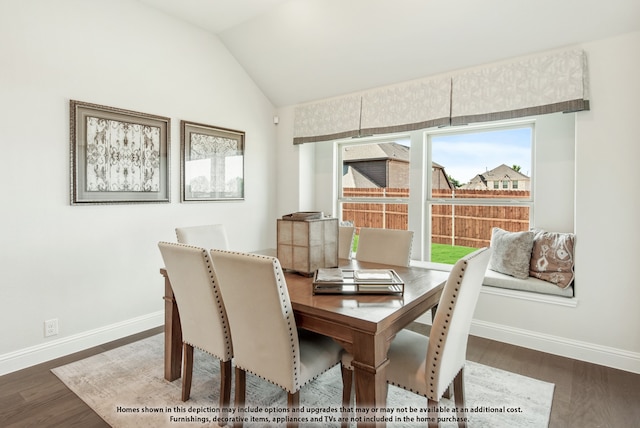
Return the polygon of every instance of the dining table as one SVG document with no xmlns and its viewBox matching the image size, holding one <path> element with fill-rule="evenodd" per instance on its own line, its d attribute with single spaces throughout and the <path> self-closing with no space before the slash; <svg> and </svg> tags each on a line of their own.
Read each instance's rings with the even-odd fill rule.
<svg viewBox="0 0 640 428">
<path fill-rule="evenodd" d="M 413 266 L 400 266 L 363 262 L 353 259 L 339 259 L 339 267 L 346 270 L 375 269 L 393 269 L 404 283 L 403 294 L 313 294 L 313 277 L 289 271 L 284 272 L 290 299 L 298 328 L 302 328 L 331 337 L 352 355 L 354 375 L 356 406 L 364 408 L 385 408 L 387 397 L 386 368 L 388 363 L 387 352 L 395 334 L 431 309 L 436 310 L 445 283 L 448 277 L 448 272 Z M 180 324 L 180 316 L 168 274 L 162 267 L 159 272 L 164 276 L 165 290 L 165 338 L 164 375 L 166 380 L 172 381 L 180 377 L 182 357 L 182 334 Z M 385 421 L 358 420 L 357 427 L 376 427 L 385 426 Z M 276 249 L 253 251 L 265 255 L 276 256 Z"/>
</svg>

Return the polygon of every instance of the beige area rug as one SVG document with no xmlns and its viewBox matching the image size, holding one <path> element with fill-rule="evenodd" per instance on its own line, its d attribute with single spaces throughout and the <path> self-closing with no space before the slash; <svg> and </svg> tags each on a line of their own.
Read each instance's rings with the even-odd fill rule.
<svg viewBox="0 0 640 428">
<path fill-rule="evenodd" d="M 176 427 L 218 426 L 218 408 L 219 362 L 209 355 L 196 351 L 191 400 L 181 402 L 181 379 L 169 383 L 163 379 L 163 338 L 161 334 L 86 359 L 53 369 L 56 375 L 111 426 L 119 428 L 132 427 Z M 548 427 L 554 388 L 552 384 L 475 363 L 469 361 L 466 367 L 466 389 L 469 426 L 473 428 L 497 428 L 504 427 L 537 428 Z M 309 420 L 300 427 L 339 426 L 342 384 L 339 367 L 335 367 L 304 388 L 301 393 L 301 410 L 298 417 Z M 247 375 L 247 405 L 251 410 L 244 415 L 249 421 L 244 425 L 250 427 L 285 426 L 275 419 L 285 417 L 286 395 L 281 389 L 252 375 Z M 388 400 L 388 411 L 379 411 L 374 414 L 354 413 L 351 425 L 355 427 L 357 418 L 386 418 L 388 427 L 413 427 L 426 424 L 417 421 L 427 415 L 420 410 L 426 407 L 426 399 L 389 385 Z M 444 408 L 452 408 L 454 403 L 444 399 L 440 404 Z M 456 422 L 446 421 L 441 423 L 441 427 L 457 427 Z M 445 418 L 454 418 L 454 413 L 446 411 L 440 414 Z"/>
</svg>

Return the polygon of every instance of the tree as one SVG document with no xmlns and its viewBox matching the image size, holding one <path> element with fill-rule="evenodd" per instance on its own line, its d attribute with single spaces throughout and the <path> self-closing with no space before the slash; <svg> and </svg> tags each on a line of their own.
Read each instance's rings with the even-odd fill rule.
<svg viewBox="0 0 640 428">
<path fill-rule="evenodd" d="M 517 165 L 514 164 L 512 167 L 512 169 L 516 171 L 516 172 L 520 172 L 521 168 L 521 166 Z"/>
<path fill-rule="evenodd" d="M 450 182 L 454 187 L 455 188 L 459 188 L 461 187 L 461 183 L 457 180 L 451 176 L 449 175 L 448 174 L 448 178 Z"/>
</svg>

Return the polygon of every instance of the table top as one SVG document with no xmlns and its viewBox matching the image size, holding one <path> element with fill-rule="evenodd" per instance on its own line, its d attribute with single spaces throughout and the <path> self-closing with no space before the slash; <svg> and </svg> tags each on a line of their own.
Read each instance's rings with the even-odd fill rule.
<svg viewBox="0 0 640 428">
<path fill-rule="evenodd" d="M 296 313 L 309 315 L 318 318 L 324 318 L 329 321 L 346 325 L 367 332 L 374 333 L 384 330 L 397 321 L 400 317 L 413 312 L 426 301 L 437 302 L 448 277 L 448 272 L 434 270 L 418 267 L 412 267 L 394 266 L 374 263 L 362 262 L 356 260 L 339 259 L 339 267 L 345 269 L 388 269 L 392 267 L 405 283 L 404 295 L 347 295 L 313 294 L 313 277 L 308 277 L 294 272 L 284 271 L 291 303 L 293 308 Z M 276 256 L 276 249 L 266 249 L 252 252 L 258 254 Z"/>
<path fill-rule="evenodd" d="M 438 271 L 415 267 L 408 267 L 392 266 L 405 283 L 404 295 L 333 295 L 313 294 L 313 278 L 290 272 L 285 272 L 288 289 L 294 311 L 303 310 L 308 313 L 314 313 L 318 315 L 322 312 L 330 312 L 334 321 L 342 321 L 350 324 L 357 323 L 365 330 L 378 329 L 383 329 L 386 323 L 392 323 L 394 319 L 393 315 L 402 309 L 402 313 L 408 311 L 424 300 L 432 297 L 439 296 L 448 276 L 447 272 Z M 341 259 L 339 263 L 339 268 L 352 269 L 391 268 L 391 266 L 372 263 L 366 263 Z"/>
</svg>

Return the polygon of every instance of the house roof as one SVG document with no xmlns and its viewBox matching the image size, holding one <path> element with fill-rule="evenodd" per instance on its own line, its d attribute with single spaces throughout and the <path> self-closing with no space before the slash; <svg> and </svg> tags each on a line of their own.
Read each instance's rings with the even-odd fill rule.
<svg viewBox="0 0 640 428">
<path fill-rule="evenodd" d="M 343 162 L 347 163 L 352 162 L 368 160 L 379 160 L 390 159 L 409 163 L 410 151 L 409 147 L 393 142 L 388 143 L 368 144 L 348 146 L 345 147 L 343 153 Z"/>
<path fill-rule="evenodd" d="M 497 167 L 493 169 L 479 175 L 484 178 L 485 181 L 491 181 L 504 179 L 506 178 L 510 180 L 529 180 L 529 177 L 523 174 L 504 164 L 502 164 Z"/>
<path fill-rule="evenodd" d="M 478 190 L 487 188 L 487 182 L 507 179 L 513 181 L 530 181 L 529 177 L 516 171 L 512 168 L 504 164 L 502 164 L 497 167 L 475 176 L 469 182 L 462 185 L 461 188 L 468 189 L 474 189 Z"/>
</svg>

